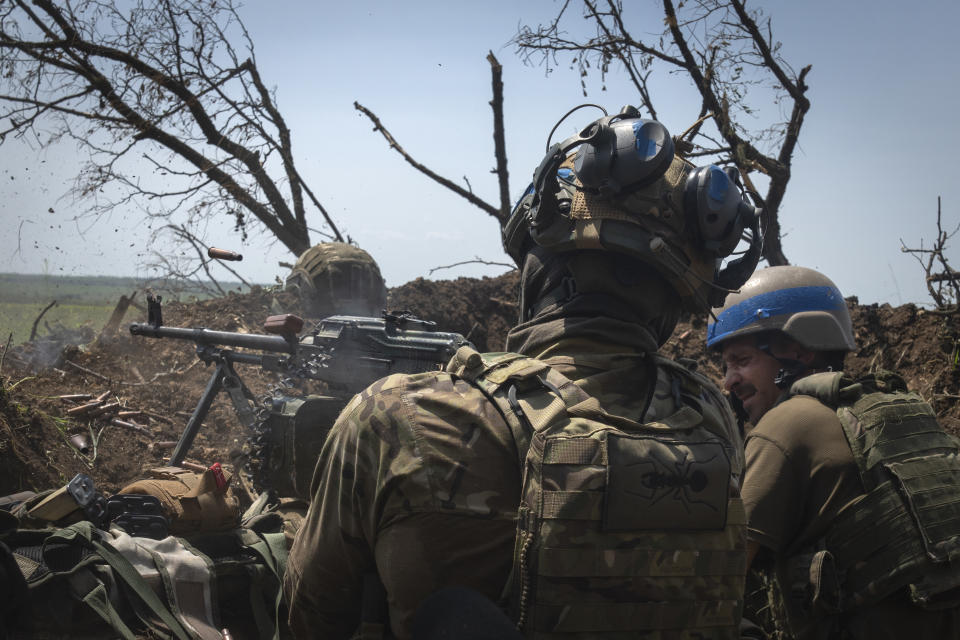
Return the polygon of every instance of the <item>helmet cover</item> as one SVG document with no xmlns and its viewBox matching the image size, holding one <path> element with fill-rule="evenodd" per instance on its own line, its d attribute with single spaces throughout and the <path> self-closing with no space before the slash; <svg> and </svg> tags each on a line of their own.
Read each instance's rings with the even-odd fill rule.
<svg viewBox="0 0 960 640">
<path fill-rule="evenodd" d="M 287 278 L 285 288 L 299 293 L 305 314 L 316 318 L 335 315 L 379 316 L 386 303 L 386 287 L 377 264 L 368 252 L 349 244 L 336 242 L 329 242 L 315 245 L 300 255 Z"/>
</svg>

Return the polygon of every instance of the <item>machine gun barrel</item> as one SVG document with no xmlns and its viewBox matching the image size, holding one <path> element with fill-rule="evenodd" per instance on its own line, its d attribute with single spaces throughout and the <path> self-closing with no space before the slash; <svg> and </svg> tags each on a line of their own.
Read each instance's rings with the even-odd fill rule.
<svg viewBox="0 0 960 640">
<path fill-rule="evenodd" d="M 199 345 L 222 346 L 238 347 L 264 351 L 292 354 L 296 353 L 298 347 L 295 339 L 291 341 L 279 335 L 251 334 L 243 334 L 198 328 L 181 328 L 161 326 L 156 326 L 146 323 L 132 323 L 129 329 L 131 334 L 155 338 L 168 338 L 192 341 Z"/>
</svg>

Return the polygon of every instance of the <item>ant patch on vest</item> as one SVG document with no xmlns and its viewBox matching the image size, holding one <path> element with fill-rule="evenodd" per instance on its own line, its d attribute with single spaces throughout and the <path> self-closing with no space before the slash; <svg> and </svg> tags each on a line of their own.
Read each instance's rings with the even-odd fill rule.
<svg viewBox="0 0 960 640">
<path fill-rule="evenodd" d="M 609 468 L 603 519 L 603 530 L 696 530 L 723 529 L 726 524 L 729 492 L 730 464 L 721 442 L 674 442 L 652 437 L 610 433 L 607 438 Z"/>
</svg>

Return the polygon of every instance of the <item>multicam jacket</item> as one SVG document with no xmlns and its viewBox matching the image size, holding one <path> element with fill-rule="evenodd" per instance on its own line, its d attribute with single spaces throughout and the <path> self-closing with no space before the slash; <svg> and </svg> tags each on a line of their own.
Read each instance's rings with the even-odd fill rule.
<svg viewBox="0 0 960 640">
<path fill-rule="evenodd" d="M 441 586 L 460 585 L 474 588 L 494 600 L 500 599 L 510 572 L 522 475 L 514 439 L 500 412 L 476 386 L 454 374 L 440 372 L 386 377 L 354 398 L 340 416 L 321 455 L 313 481 L 311 509 L 291 551 L 285 581 L 292 631 L 303 637 L 348 637 L 359 626 L 364 574 L 377 572 L 386 588 L 391 629 L 398 638 L 409 638 L 413 614 L 421 600 Z M 635 421 L 643 421 L 656 374 L 648 357 L 638 353 L 619 353 L 614 345 L 569 342 L 550 352 L 565 354 L 542 359 L 600 402 L 607 411 Z M 672 398 L 669 381 L 656 394 Z M 730 461 L 739 472 L 742 460 Z"/>
</svg>

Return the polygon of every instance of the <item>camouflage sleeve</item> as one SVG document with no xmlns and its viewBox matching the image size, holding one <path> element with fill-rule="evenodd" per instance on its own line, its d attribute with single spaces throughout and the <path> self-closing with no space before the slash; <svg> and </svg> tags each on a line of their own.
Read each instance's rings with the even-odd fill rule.
<svg viewBox="0 0 960 640">
<path fill-rule="evenodd" d="M 369 421 L 363 419 L 377 403 L 377 396 L 369 389 L 354 398 L 341 414 L 331 431 L 318 460 L 311 487 L 311 503 L 304 522 L 290 551 L 284 582 L 284 592 L 288 604 L 290 628 L 296 637 L 348 638 L 359 625 L 364 573 L 375 571 L 373 544 L 376 529 L 373 502 L 377 492 L 378 470 L 381 466 L 381 447 L 369 442 Z M 381 419 L 389 419 L 389 414 L 380 413 Z"/>
</svg>

